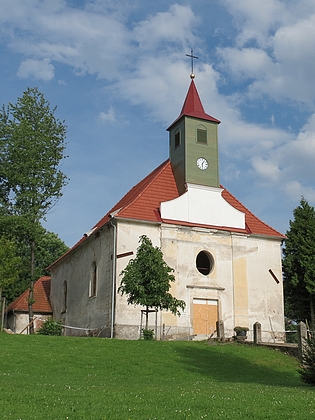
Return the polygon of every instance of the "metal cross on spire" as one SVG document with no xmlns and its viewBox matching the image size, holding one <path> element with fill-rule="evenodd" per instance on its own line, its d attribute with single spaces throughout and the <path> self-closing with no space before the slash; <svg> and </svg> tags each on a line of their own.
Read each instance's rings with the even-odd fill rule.
<svg viewBox="0 0 315 420">
<path fill-rule="evenodd" d="M 191 54 L 187 54 L 185 55 L 191 58 L 191 74 L 190 76 L 192 80 L 195 76 L 193 70 L 193 59 L 198 59 L 199 57 L 193 55 L 193 49 L 191 49 Z"/>
</svg>

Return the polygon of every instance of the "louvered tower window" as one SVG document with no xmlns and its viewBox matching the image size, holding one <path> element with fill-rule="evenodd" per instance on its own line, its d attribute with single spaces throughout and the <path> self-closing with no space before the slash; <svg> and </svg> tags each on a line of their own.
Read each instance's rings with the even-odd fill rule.
<svg viewBox="0 0 315 420">
<path fill-rule="evenodd" d="M 198 128 L 197 131 L 197 143 L 206 144 L 207 144 L 207 130 L 204 128 Z"/>
<path fill-rule="evenodd" d="M 175 147 L 176 149 L 179 145 L 180 147 L 181 142 L 180 135 L 180 131 L 178 128 L 175 132 Z"/>
</svg>

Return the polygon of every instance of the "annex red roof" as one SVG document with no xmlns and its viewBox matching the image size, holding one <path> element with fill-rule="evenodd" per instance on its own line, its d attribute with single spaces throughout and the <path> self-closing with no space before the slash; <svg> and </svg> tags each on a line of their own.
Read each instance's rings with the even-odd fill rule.
<svg viewBox="0 0 315 420">
<path fill-rule="evenodd" d="M 180 119 L 184 116 L 188 116 L 197 118 L 210 121 L 215 122 L 219 124 L 221 121 L 205 113 L 203 106 L 193 79 L 192 79 L 181 111 L 179 116 L 171 125 L 167 130 L 168 130 Z"/>
<path fill-rule="evenodd" d="M 48 276 L 43 276 L 34 283 L 34 297 L 33 312 L 35 313 L 52 314 L 52 310 L 49 299 L 50 293 L 51 278 Z M 27 312 L 28 310 L 29 289 L 24 292 L 13 302 L 6 308 L 6 312 L 12 311 Z"/>
</svg>

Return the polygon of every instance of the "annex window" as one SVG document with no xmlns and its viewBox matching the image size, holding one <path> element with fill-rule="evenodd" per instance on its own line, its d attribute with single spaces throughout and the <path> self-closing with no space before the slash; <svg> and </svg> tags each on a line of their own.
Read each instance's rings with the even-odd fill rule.
<svg viewBox="0 0 315 420">
<path fill-rule="evenodd" d="M 89 286 L 89 297 L 94 297 L 96 296 L 97 284 L 97 266 L 95 260 L 92 264 L 91 268 Z"/>
<path fill-rule="evenodd" d="M 203 144 L 207 144 L 207 131 L 205 127 L 201 126 L 202 127 L 197 128 L 197 143 Z"/>
<path fill-rule="evenodd" d="M 209 252 L 205 251 L 200 251 L 202 252 L 199 252 L 196 258 L 196 267 L 199 272 L 204 275 L 208 275 L 213 269 L 214 265 L 214 261 L 213 257 Z"/>
<path fill-rule="evenodd" d="M 179 129 L 176 129 L 175 134 L 175 148 L 176 148 L 181 145 L 180 131 Z"/>
</svg>

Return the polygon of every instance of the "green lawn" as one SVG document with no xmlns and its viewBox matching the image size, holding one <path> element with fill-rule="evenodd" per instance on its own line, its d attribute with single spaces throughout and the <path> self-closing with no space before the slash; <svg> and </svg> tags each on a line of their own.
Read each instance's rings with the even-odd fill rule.
<svg viewBox="0 0 315 420">
<path fill-rule="evenodd" d="M 297 372 L 298 364 L 295 359 L 279 352 L 259 347 L 247 346 L 237 344 L 210 346 L 203 342 L 178 342 L 122 341 L 105 339 L 38 336 L 25 336 L 0 334 L 1 369 L 0 374 L 0 418 L 17 420 L 106 419 L 209 419 L 315 419 L 315 389 L 302 383 Z"/>
</svg>

